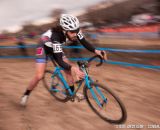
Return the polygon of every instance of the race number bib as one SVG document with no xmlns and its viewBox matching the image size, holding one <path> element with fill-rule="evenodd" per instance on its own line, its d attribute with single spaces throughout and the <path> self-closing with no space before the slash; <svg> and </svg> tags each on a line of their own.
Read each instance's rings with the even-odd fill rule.
<svg viewBox="0 0 160 130">
<path fill-rule="evenodd" d="M 80 40 L 84 38 L 83 34 L 80 32 L 78 32 L 77 36 Z"/>
<path fill-rule="evenodd" d="M 53 51 L 54 53 L 58 53 L 63 52 L 62 49 L 62 45 L 60 44 L 53 44 Z"/>
</svg>

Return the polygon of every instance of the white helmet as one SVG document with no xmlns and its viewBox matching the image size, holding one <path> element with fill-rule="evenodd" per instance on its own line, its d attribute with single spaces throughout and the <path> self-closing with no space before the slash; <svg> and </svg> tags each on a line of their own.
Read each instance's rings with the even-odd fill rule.
<svg viewBox="0 0 160 130">
<path fill-rule="evenodd" d="M 60 18 L 60 25 L 64 30 L 69 31 L 73 31 L 79 29 L 79 19 L 78 21 L 77 17 L 67 14 L 62 14 Z"/>
</svg>

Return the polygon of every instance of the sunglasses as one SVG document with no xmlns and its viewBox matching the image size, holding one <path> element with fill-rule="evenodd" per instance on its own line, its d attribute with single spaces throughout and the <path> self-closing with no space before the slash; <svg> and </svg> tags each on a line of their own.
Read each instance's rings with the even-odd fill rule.
<svg viewBox="0 0 160 130">
<path fill-rule="evenodd" d="M 74 33 L 78 33 L 79 31 L 79 29 L 75 29 L 77 30 L 71 30 L 68 32 Z"/>
</svg>

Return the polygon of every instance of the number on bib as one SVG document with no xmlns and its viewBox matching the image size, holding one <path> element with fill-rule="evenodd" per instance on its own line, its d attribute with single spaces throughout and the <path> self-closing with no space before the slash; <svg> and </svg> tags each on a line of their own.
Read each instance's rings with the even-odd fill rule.
<svg viewBox="0 0 160 130">
<path fill-rule="evenodd" d="M 77 35 L 80 40 L 83 39 L 84 36 L 83 36 L 81 32 L 80 31 Z"/>
<path fill-rule="evenodd" d="M 54 53 L 58 53 L 63 52 L 62 49 L 62 48 L 61 44 L 53 44 L 53 51 Z"/>
</svg>

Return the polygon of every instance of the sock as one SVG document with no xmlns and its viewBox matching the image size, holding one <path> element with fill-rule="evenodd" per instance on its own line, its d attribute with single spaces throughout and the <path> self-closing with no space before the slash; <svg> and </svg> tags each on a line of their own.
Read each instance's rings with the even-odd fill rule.
<svg viewBox="0 0 160 130">
<path fill-rule="evenodd" d="M 74 92 L 74 85 L 70 86 L 69 86 L 72 92 Z"/>
<path fill-rule="evenodd" d="M 26 90 L 24 94 L 24 95 L 28 95 L 29 96 L 32 90 Z"/>
</svg>

